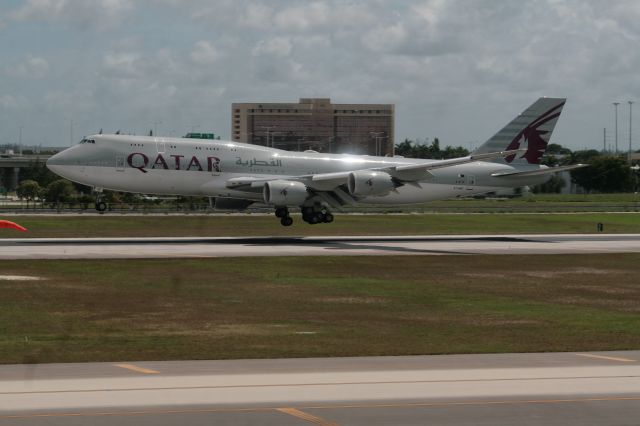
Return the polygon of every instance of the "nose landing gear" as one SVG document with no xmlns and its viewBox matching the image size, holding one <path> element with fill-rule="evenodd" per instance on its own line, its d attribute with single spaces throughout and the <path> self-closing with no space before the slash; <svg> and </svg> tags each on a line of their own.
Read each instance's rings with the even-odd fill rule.
<svg viewBox="0 0 640 426">
<path fill-rule="evenodd" d="M 107 210 L 107 204 L 103 201 L 99 199 L 95 201 L 95 209 L 99 212 L 101 213 Z"/>
<path fill-rule="evenodd" d="M 95 188 L 94 190 L 96 194 L 95 207 L 95 208 L 98 212 L 103 213 L 108 208 L 107 204 L 104 200 L 104 196 L 102 190 L 102 189 Z"/>
</svg>

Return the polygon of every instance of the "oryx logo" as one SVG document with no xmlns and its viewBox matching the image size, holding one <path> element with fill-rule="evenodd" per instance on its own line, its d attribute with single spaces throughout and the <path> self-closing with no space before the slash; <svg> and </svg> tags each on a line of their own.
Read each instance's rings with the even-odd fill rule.
<svg viewBox="0 0 640 426">
<path fill-rule="evenodd" d="M 505 150 L 512 150 L 519 149 L 523 144 L 527 144 L 527 152 L 521 157 L 526 159 L 529 164 L 540 164 L 542 156 L 547 148 L 548 142 L 548 138 L 542 137 L 550 131 L 538 129 L 544 124 L 556 119 L 560 116 L 560 111 L 565 103 L 563 102 L 543 114 L 532 122 L 515 136 L 509 145 Z M 506 163 L 510 163 L 516 158 L 515 154 L 505 158 Z"/>
<path fill-rule="evenodd" d="M 365 181 L 366 185 L 370 186 L 371 188 L 373 185 L 373 183 L 372 178 L 369 178 L 369 179 Z"/>
<path fill-rule="evenodd" d="M 288 193 L 287 189 L 285 188 L 281 190 L 280 193 L 282 196 L 286 198 Z"/>
</svg>

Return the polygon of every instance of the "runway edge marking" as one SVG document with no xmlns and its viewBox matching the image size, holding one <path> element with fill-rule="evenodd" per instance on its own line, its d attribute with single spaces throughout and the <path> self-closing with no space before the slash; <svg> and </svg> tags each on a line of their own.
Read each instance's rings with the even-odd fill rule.
<svg viewBox="0 0 640 426">
<path fill-rule="evenodd" d="M 121 368 L 126 369 L 140 373 L 147 374 L 159 374 L 160 372 L 156 370 L 149 369 L 126 363 L 123 363 L 119 364 L 114 364 L 114 366 Z"/>
<path fill-rule="evenodd" d="M 333 422 L 311 414 L 294 408 L 279 408 L 275 411 L 278 411 L 298 418 L 323 426 L 339 426 L 338 423 Z"/>
<path fill-rule="evenodd" d="M 574 355 L 578 356 L 605 360 L 621 362 L 636 362 L 636 360 L 620 357 L 616 357 L 600 355 L 584 353 L 577 353 Z"/>
</svg>

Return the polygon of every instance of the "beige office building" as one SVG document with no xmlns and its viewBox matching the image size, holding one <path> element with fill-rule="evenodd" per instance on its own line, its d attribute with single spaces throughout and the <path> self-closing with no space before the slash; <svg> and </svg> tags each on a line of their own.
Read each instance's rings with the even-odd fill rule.
<svg viewBox="0 0 640 426">
<path fill-rule="evenodd" d="M 394 104 L 332 104 L 328 98 L 302 98 L 299 103 L 232 103 L 232 138 L 236 141 L 295 151 L 314 150 L 320 152 L 380 155 L 394 155 Z"/>
</svg>

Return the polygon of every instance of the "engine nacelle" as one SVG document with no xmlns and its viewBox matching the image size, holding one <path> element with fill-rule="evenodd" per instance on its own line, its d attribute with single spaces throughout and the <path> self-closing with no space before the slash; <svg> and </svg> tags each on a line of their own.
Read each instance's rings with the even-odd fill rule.
<svg viewBox="0 0 640 426">
<path fill-rule="evenodd" d="M 394 184 L 393 179 L 388 173 L 375 171 L 355 171 L 349 174 L 347 187 L 350 194 L 354 196 L 379 196 L 386 195 L 397 186 Z"/>
<path fill-rule="evenodd" d="M 300 182 L 280 180 L 267 181 L 263 188 L 263 198 L 265 203 L 277 206 L 298 206 L 304 203 L 308 196 L 307 188 L 304 184 Z"/>
</svg>

